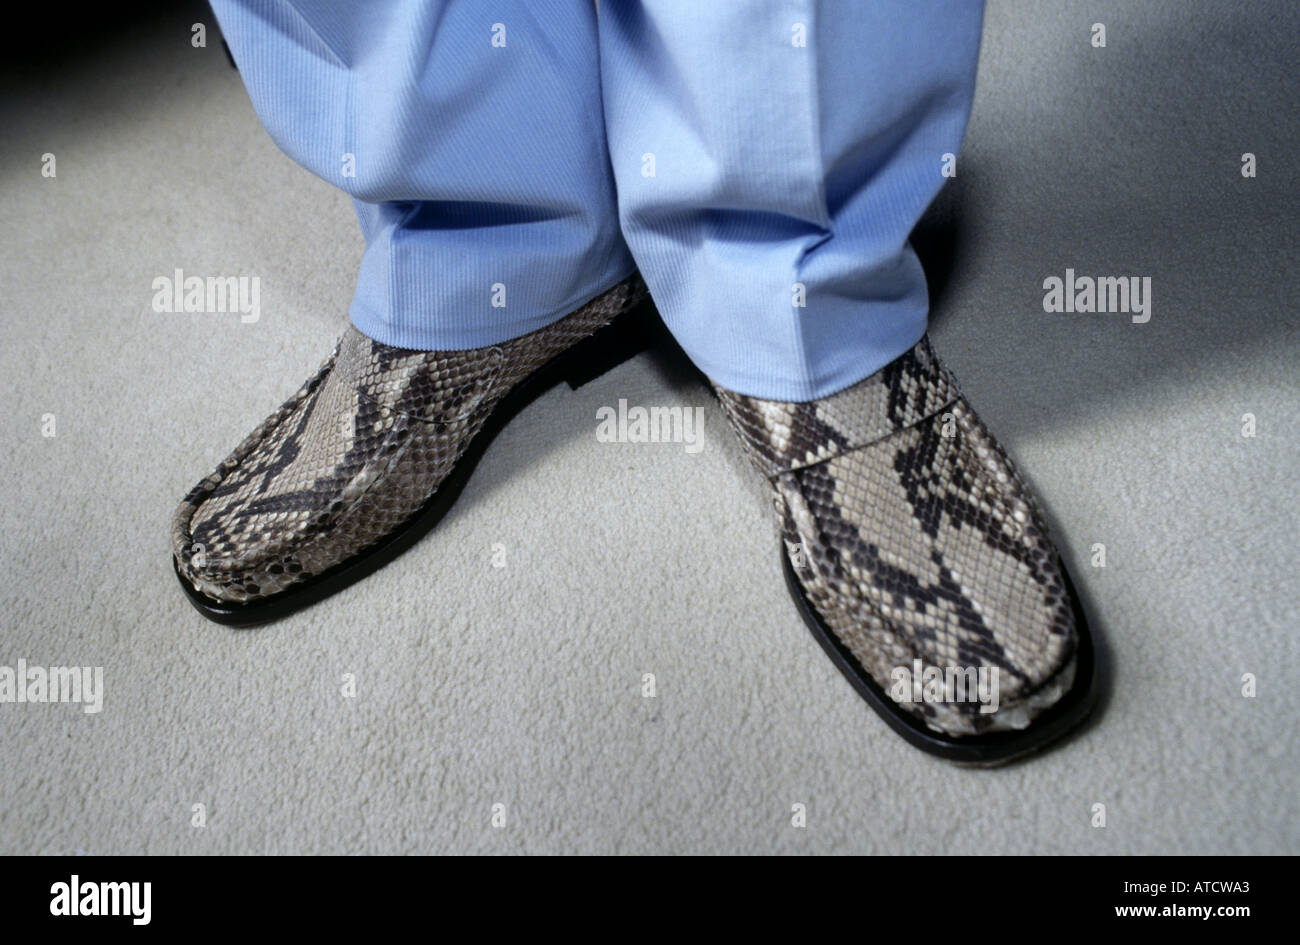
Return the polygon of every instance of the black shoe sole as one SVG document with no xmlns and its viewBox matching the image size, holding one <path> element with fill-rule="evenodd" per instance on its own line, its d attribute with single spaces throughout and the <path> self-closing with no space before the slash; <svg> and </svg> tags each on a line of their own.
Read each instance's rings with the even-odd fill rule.
<svg viewBox="0 0 1300 945">
<path fill-rule="evenodd" d="M 648 296 L 599 330 L 552 359 L 503 398 L 440 486 L 418 511 L 383 538 L 347 560 L 280 593 L 245 603 L 222 602 L 198 591 L 181 575 L 176 557 L 171 558 L 176 576 L 191 603 L 204 617 L 226 626 L 249 627 L 281 619 L 337 592 L 371 574 L 410 548 L 448 513 L 492 439 L 522 410 L 545 391 L 565 381 L 575 390 L 648 348 L 665 331 Z"/>
<path fill-rule="evenodd" d="M 968 736 L 947 736 L 930 728 L 916 716 L 903 710 L 866 672 L 825 623 L 807 598 L 802 584 L 783 549 L 781 558 L 787 586 L 806 624 L 832 661 L 869 705 L 896 732 L 915 747 L 958 765 L 976 767 L 995 767 L 1037 751 L 1056 741 L 1085 720 L 1096 702 L 1097 676 L 1092 639 L 1083 610 L 1074 587 L 1062 564 L 1061 571 L 1074 614 L 1079 641 L 1076 653 L 1076 669 L 1073 685 L 1060 700 L 1037 716 L 1026 729 Z"/>
</svg>

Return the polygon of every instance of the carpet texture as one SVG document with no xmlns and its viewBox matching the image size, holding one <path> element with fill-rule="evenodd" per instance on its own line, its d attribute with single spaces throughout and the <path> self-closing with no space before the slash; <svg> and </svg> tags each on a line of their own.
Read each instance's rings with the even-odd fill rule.
<svg viewBox="0 0 1300 945">
<path fill-rule="evenodd" d="M 865 707 L 805 630 L 783 586 L 767 493 L 707 392 L 671 349 L 653 351 L 580 389 L 547 393 L 496 440 L 451 516 L 401 560 L 321 605 L 263 629 L 233 632 L 191 611 L 170 570 L 168 523 L 177 500 L 319 364 L 341 332 L 362 245 L 348 200 L 283 157 L 259 125 L 204 6 L 178 6 L 42 63 L 9 61 L 0 111 L 0 298 L 6 337 L 0 356 L 0 666 L 103 666 L 103 711 L 66 704 L 0 704 L 0 853 L 1293 853 L 1300 852 L 1296 465 L 1300 459 L 1300 345 L 1295 318 L 1300 6 L 1290 3 L 990 2 L 973 120 L 957 173 L 916 233 L 934 286 L 933 342 L 1041 497 L 1099 637 L 1105 681 L 1095 720 L 1053 751 L 997 771 L 960 770 L 911 749 Z M 184 273 L 261 277 L 261 318 L 154 312 L 152 281 Z M 1043 281 L 1077 275 L 1151 277 L 1151 315 L 1045 313 Z M 597 410 L 627 404 L 703 409 L 703 444 L 601 442 Z M 192 22 L 210 24 L 206 49 L 190 45 Z M 1092 23 L 1106 24 L 1106 47 L 1092 46 Z M 1257 177 L 1241 175 L 1244 152 L 1256 155 Z M 42 177 L 44 154 L 55 154 L 57 177 Z"/>
</svg>

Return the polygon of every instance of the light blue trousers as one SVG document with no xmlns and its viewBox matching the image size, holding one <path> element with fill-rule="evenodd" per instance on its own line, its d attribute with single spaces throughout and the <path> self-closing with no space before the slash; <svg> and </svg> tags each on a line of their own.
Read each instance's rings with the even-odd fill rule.
<svg viewBox="0 0 1300 945">
<path fill-rule="evenodd" d="M 984 0 L 602 0 L 598 17 L 592 0 L 212 0 L 258 115 L 276 142 L 295 161 L 352 196 L 367 244 L 349 314 L 358 330 L 386 344 L 425 349 L 469 348 L 498 343 L 553 322 L 639 268 L 669 329 L 701 370 L 728 389 L 771 399 L 804 400 L 824 396 L 872 374 L 912 346 L 925 331 L 928 306 L 925 278 L 907 237 L 953 165 L 972 101 Z"/>
</svg>

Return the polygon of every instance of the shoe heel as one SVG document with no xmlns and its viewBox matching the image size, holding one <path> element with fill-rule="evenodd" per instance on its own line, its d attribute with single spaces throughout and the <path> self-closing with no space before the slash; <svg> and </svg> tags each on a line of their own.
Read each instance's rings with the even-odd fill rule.
<svg viewBox="0 0 1300 945">
<path fill-rule="evenodd" d="M 650 347 L 663 332 L 663 327 L 651 303 L 647 300 L 638 304 L 572 348 L 567 357 L 563 378 L 572 390 L 576 390 Z"/>
</svg>

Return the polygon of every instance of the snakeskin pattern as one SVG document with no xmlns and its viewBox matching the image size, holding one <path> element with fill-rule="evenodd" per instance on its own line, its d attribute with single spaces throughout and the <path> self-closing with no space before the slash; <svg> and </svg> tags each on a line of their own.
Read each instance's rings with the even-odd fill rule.
<svg viewBox="0 0 1300 945">
<path fill-rule="evenodd" d="M 981 714 L 978 701 L 902 701 L 898 705 L 938 732 L 956 736 L 1022 728 L 1069 690 L 1075 671 L 1076 630 L 1057 555 L 1035 502 L 1008 458 L 960 393 L 925 337 L 912 350 L 876 374 L 836 394 L 808 403 L 766 401 L 717 388 L 724 411 L 749 455 L 773 486 L 776 512 L 789 557 L 810 604 L 866 673 L 888 694 L 902 667 L 998 668 L 999 709 Z"/>
<path fill-rule="evenodd" d="M 465 351 L 415 351 L 382 345 L 349 327 L 322 368 L 183 499 L 173 519 L 172 542 L 180 573 L 201 593 L 223 602 L 249 602 L 277 594 L 355 556 L 406 523 L 436 491 L 502 398 L 545 364 L 637 304 L 645 295 L 644 284 L 635 275 L 552 325 L 498 345 Z"/>
</svg>

